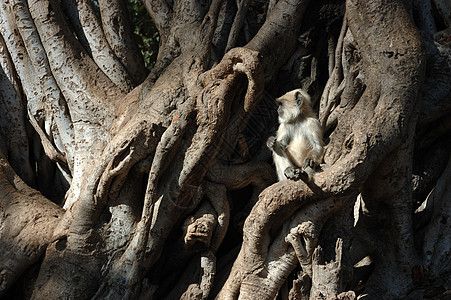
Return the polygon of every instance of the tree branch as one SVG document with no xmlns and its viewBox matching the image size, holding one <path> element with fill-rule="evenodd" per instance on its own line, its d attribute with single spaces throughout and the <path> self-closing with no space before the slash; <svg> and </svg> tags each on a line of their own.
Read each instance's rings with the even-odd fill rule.
<svg viewBox="0 0 451 300">
<path fill-rule="evenodd" d="M 127 13 L 127 9 L 123 1 L 115 0 L 103 0 L 99 2 L 100 14 L 105 35 L 108 42 L 115 54 L 125 67 L 132 78 L 135 86 L 140 83 L 145 79 L 147 72 L 141 52 L 135 40 L 134 35 Z"/>
<path fill-rule="evenodd" d="M 451 206 L 449 201 L 451 193 L 450 185 L 451 177 L 451 155 L 445 170 L 437 182 L 437 183 L 431 194 L 427 200 L 429 205 L 433 205 L 433 210 L 429 225 L 427 226 L 425 234 L 423 248 L 424 262 L 429 271 L 432 278 L 437 278 L 441 275 L 446 276 L 447 271 L 451 265 L 449 250 L 451 225 L 444 220 L 451 220 Z"/>
<path fill-rule="evenodd" d="M 96 162 L 96 157 L 102 153 L 106 144 L 111 137 L 109 131 L 116 112 L 117 100 L 125 95 L 99 68 L 86 54 L 66 24 L 59 2 L 53 0 L 35 1 L 29 1 L 29 10 L 34 21 L 47 56 L 50 68 L 57 83 L 66 100 L 74 128 L 74 141 L 78 145 L 73 157 L 74 167 L 72 174 L 74 179 L 67 195 L 66 208 L 71 206 L 83 188 L 83 182 L 92 171 L 92 167 Z"/>
<path fill-rule="evenodd" d="M 27 105 L 30 109 L 33 115 L 38 115 L 38 112 L 45 111 L 45 102 L 41 100 L 44 97 L 40 89 L 37 76 L 35 76 L 35 72 L 22 39 L 19 33 L 17 26 L 13 20 L 11 19 L 10 8 L 4 1 L 0 5 L 0 12 L 1 16 L 0 23 L 0 32 L 2 35 L 9 52 L 16 71 L 22 82 L 23 91 L 27 99 Z"/>
<path fill-rule="evenodd" d="M 166 0 L 142 0 L 148 12 L 155 24 L 161 36 L 168 36 L 170 28 L 170 23 L 172 19 L 172 15 L 173 13 L 172 9 L 169 5 Z"/>
<path fill-rule="evenodd" d="M 320 201 L 321 195 L 316 194 L 303 183 L 291 181 L 284 181 L 273 185 L 262 192 L 257 203 L 245 223 L 243 230 L 243 243 L 239 254 L 232 268 L 229 277 L 218 295 L 216 299 L 224 299 L 235 298 L 238 294 L 245 299 L 256 296 L 263 299 L 273 299 L 279 289 L 290 273 L 295 267 L 299 258 L 303 263 L 303 267 L 307 267 L 316 244 L 315 239 L 310 239 L 319 233 L 323 224 L 334 211 L 339 208 L 348 198 L 335 199 L 331 198 Z M 297 259 L 295 248 L 295 240 L 292 229 L 305 222 L 309 222 L 314 230 L 298 239 L 304 239 L 305 251 L 306 255 L 300 255 Z M 276 237 L 271 241 L 271 237 L 277 232 Z M 293 212 L 299 209 L 300 209 L 294 217 Z M 261 289 L 262 285 L 266 289 Z M 304 272 L 310 272 L 303 269 Z"/>
<path fill-rule="evenodd" d="M 429 124 L 451 112 L 451 68 L 450 61 L 444 57 L 448 57 L 450 52 L 449 47 L 440 44 L 436 42 L 430 37 L 425 37 L 424 39 L 428 61 L 427 73 L 422 94 L 422 100 L 418 123 L 418 129 L 422 130 Z"/>
<path fill-rule="evenodd" d="M 58 129 L 57 131 L 46 132 L 51 138 L 61 142 L 63 149 L 57 149 L 57 146 L 53 146 L 50 141 L 42 134 L 43 130 L 39 128 L 38 122 L 31 122 L 33 126 L 37 131 L 44 145 L 48 145 L 44 149 L 47 155 L 52 160 L 62 155 L 53 155 L 52 148 L 64 156 L 64 160 L 58 159 L 67 172 L 70 173 L 69 169 L 73 168 L 74 143 L 73 138 L 73 129 L 71 120 L 66 110 L 65 101 L 55 80 L 51 71 L 45 51 L 41 43 L 39 35 L 29 13 L 27 5 L 23 0 L 13 0 L 11 2 L 17 25 L 28 53 L 35 72 L 39 79 L 39 83 L 46 100 L 44 121 L 48 124 L 54 120 Z M 34 120 L 35 116 L 32 114 L 29 108 L 30 120 Z"/>
<path fill-rule="evenodd" d="M 251 41 L 245 47 L 259 52 L 263 59 L 262 61 L 265 74 L 269 77 L 264 80 L 269 81 L 276 72 L 286 61 L 290 56 L 296 47 L 297 36 L 304 13 L 309 3 L 309 0 L 280 0 L 271 12 L 267 17 L 263 25 Z"/>
<path fill-rule="evenodd" d="M 206 190 L 206 194 L 217 215 L 217 225 L 211 241 L 210 247 L 215 254 L 224 239 L 227 232 L 229 224 L 230 218 L 230 209 L 226 193 L 227 191 L 225 186 L 213 183 L 207 183 Z"/>
<path fill-rule="evenodd" d="M 29 159 L 29 151 L 30 149 L 28 141 L 25 122 L 26 118 L 21 100 L 19 95 L 20 91 L 13 64 L 9 56 L 5 41 L 0 33 L 0 113 L 3 117 L 0 120 L 0 150 L 4 153 L 8 153 L 9 161 L 12 166 L 23 180 L 30 184 L 34 181 L 34 174 Z"/>
<path fill-rule="evenodd" d="M 325 262 L 323 251 L 320 245 L 316 248 L 312 256 L 312 264 L 313 272 L 311 293 L 310 294 L 311 299 L 324 298 L 322 297 L 331 298 L 335 297 L 343 290 L 342 273 L 342 263 L 343 241 L 338 238 L 335 248 L 335 259 L 328 263 Z"/>
<path fill-rule="evenodd" d="M 74 24 L 79 24 L 79 26 L 73 26 L 81 31 L 75 32 L 80 36 L 84 36 L 84 37 L 88 43 L 91 54 L 94 61 L 97 65 L 108 77 L 112 82 L 124 92 L 130 92 L 133 86 L 131 77 L 124 66 L 115 55 L 104 34 L 102 25 L 99 21 L 97 15 L 93 12 L 92 3 L 85 0 L 63 0 L 62 5 L 66 7 L 66 10 L 73 13 L 68 14 L 69 20 Z"/>
<path fill-rule="evenodd" d="M 451 25 L 451 17 L 449 14 L 450 9 L 451 11 L 451 6 L 449 3 L 449 2 L 441 0 L 432 0 L 442 20 L 445 24 L 446 27 L 450 27 Z"/>
<path fill-rule="evenodd" d="M 103 141 L 106 136 L 103 128 L 109 128 L 114 115 L 115 108 L 113 107 L 114 100 L 124 95 L 103 73 L 95 63 L 87 56 L 65 24 L 64 19 L 58 4 L 53 0 L 37 1 L 34 0 L 29 2 L 29 9 L 37 28 L 43 46 L 46 52 L 52 72 L 67 102 L 73 122 L 78 124 L 85 123 L 89 124 L 96 120 L 103 123 L 104 127 L 94 124 L 90 124 L 96 127 L 100 135 L 94 137 L 99 141 Z M 90 84 L 86 85 L 87 80 Z"/>
<path fill-rule="evenodd" d="M 332 57 L 333 57 L 333 65 L 330 77 L 327 82 L 320 100 L 319 112 L 319 116 L 320 122 L 324 129 L 329 116 L 333 108 L 337 103 L 340 96 L 343 91 L 345 84 L 343 81 L 343 73 L 342 58 L 343 46 L 344 38 L 348 28 L 346 18 L 344 18 L 338 41 L 336 46 L 335 53 Z"/>
<path fill-rule="evenodd" d="M 63 210 L 53 203 L 48 200 L 37 191 L 28 187 L 14 172 L 8 163 L 2 152 L 0 150 L 0 189 L 2 192 L 0 196 L 0 215 L 1 219 L 0 234 L 0 296 L 2 296 L 15 282 L 24 271 L 39 260 L 44 253 L 47 246 L 50 241 L 53 230 L 63 213 Z"/>
<path fill-rule="evenodd" d="M 415 19 L 420 29 L 426 33 L 431 36 L 437 32 L 435 21 L 432 14 L 432 7 L 431 0 L 413 0 L 414 15 Z"/>
<path fill-rule="evenodd" d="M 200 68 L 197 72 L 204 72 L 210 61 L 210 53 L 212 37 L 215 30 L 218 16 L 221 6 L 224 0 L 213 0 L 207 12 L 199 1 L 190 0 L 177 2 L 175 7 L 171 9 L 171 18 L 175 18 L 179 22 L 172 24 L 170 32 L 166 30 L 160 32 L 160 45 L 157 60 L 154 67 L 144 82 L 140 97 L 144 100 L 160 74 L 182 53 L 197 53 L 196 63 L 192 65 Z M 155 1 L 147 1 L 152 8 L 155 5 L 154 9 L 161 8 L 165 10 L 167 4 Z M 186 80 L 189 86 L 198 81 L 196 80 Z M 186 35 L 186 32 L 191 32 L 191 35 Z M 190 10 L 190 14 L 185 13 Z"/>
<path fill-rule="evenodd" d="M 339 118 L 343 115 L 352 110 L 355 105 L 359 99 L 363 95 L 364 87 L 362 81 L 358 76 L 360 71 L 358 67 L 355 67 L 349 71 L 342 83 L 344 84 L 342 93 L 335 95 L 340 98 L 339 104 L 335 107 L 328 117 L 326 122 L 323 126 L 325 133 L 333 126 L 337 124 Z"/>
<path fill-rule="evenodd" d="M 248 0 L 237 0 L 238 11 L 237 12 L 230 31 L 227 43 L 225 50 L 226 52 L 228 51 L 236 45 L 236 42 L 238 38 L 238 35 L 243 25 L 248 9 L 250 1 Z"/>
</svg>

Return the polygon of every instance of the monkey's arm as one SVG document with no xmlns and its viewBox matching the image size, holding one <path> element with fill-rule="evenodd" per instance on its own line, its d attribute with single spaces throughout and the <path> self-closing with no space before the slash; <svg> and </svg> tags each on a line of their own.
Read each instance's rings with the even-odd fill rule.
<svg viewBox="0 0 451 300">
<path fill-rule="evenodd" d="M 277 141 L 275 136 L 272 136 L 268 138 L 267 143 L 267 147 L 278 155 L 283 157 L 287 157 L 286 152 L 286 145 L 278 141 Z"/>
</svg>

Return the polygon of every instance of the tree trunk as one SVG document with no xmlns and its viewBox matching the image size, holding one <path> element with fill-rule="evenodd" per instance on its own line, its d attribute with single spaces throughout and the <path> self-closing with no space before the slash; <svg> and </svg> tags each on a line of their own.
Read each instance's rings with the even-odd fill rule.
<svg viewBox="0 0 451 300">
<path fill-rule="evenodd" d="M 142 1 L 161 36 L 158 57 L 148 76 L 125 7 L 120 1 L 54 0 L 5 0 L 0 6 L 0 296 L 17 299 L 390 299 L 430 298 L 451 292 L 451 204 L 451 173 L 450 138 L 451 88 L 450 7 L 443 1 L 320 1 L 296 0 L 262 1 Z M 277 126 L 275 97 L 299 86 L 310 93 L 325 134 L 326 152 L 323 164 L 310 183 L 288 180 L 277 182 L 266 140 Z"/>
</svg>

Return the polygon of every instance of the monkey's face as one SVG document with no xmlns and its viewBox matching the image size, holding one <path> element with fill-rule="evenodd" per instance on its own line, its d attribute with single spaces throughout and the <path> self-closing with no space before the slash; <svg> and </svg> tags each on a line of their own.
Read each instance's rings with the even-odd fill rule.
<svg viewBox="0 0 451 300">
<path fill-rule="evenodd" d="M 292 91 L 291 91 L 276 99 L 276 101 L 279 105 L 278 111 L 279 119 L 279 123 L 285 123 L 296 122 L 300 116 L 305 114 L 306 110 L 311 107 L 310 96 L 306 92 L 301 89 L 297 89 Z"/>
<path fill-rule="evenodd" d="M 278 115 L 279 123 L 286 123 L 295 121 L 298 119 L 300 112 L 299 108 L 294 101 L 290 101 L 283 99 L 278 98 L 277 101 L 279 105 L 278 110 Z"/>
</svg>

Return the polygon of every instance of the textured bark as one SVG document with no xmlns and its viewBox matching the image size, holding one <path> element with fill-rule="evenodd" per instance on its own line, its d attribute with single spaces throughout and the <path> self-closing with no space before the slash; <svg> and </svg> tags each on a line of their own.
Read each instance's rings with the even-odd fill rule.
<svg viewBox="0 0 451 300">
<path fill-rule="evenodd" d="M 102 24 L 105 32 L 105 36 L 115 55 L 119 59 L 126 69 L 136 85 L 142 82 L 145 78 L 147 72 L 144 66 L 144 61 L 134 37 L 134 34 L 129 19 L 128 21 L 127 12 L 123 1 L 99 1 L 99 5 Z"/>
<path fill-rule="evenodd" d="M 67 13 L 70 22 L 78 29 L 74 32 L 85 41 L 85 46 L 96 64 L 111 81 L 124 92 L 129 92 L 132 87 L 131 79 L 126 68 L 115 54 L 104 32 L 104 28 L 98 19 L 97 19 L 94 11 L 92 2 L 84 0 L 66 0 L 61 2 L 64 9 Z M 108 28 L 107 23 L 105 27 Z"/>
<path fill-rule="evenodd" d="M 0 153 L 0 187 L 3 192 L 0 201 L 0 234 L 1 238 L 0 243 L 0 252 L 1 256 L 0 267 L 0 297 L 10 288 L 26 269 L 39 260 L 45 251 L 46 247 L 51 241 L 52 233 L 60 218 L 64 213 L 62 209 L 48 200 L 38 192 L 27 185 L 16 175 L 1 152 Z"/>
<path fill-rule="evenodd" d="M 10 299 L 393 299 L 432 298 L 449 293 L 451 265 L 450 146 L 451 83 L 450 8 L 446 1 L 356 1 L 318 1 L 296 0 L 262 1 L 142 1 L 159 32 L 160 44 L 157 60 L 147 75 L 122 1 L 48 0 L 6 0 L 0 6 L 0 296 Z M 265 141 L 277 128 L 275 97 L 300 86 L 310 93 L 325 133 L 326 155 L 311 183 L 288 180 L 275 183 L 276 177 Z"/>
</svg>

